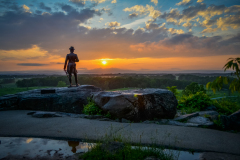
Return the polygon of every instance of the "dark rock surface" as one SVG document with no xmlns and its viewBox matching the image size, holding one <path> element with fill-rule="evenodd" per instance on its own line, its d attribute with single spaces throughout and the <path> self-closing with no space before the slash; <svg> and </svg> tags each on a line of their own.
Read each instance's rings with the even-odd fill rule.
<svg viewBox="0 0 240 160">
<path fill-rule="evenodd" d="M 188 120 L 187 122 L 189 123 L 193 123 L 204 126 L 211 126 L 215 124 L 212 122 L 207 118 L 199 116 L 196 117 L 194 117 Z"/>
<path fill-rule="evenodd" d="M 22 92 L 12 95 L 8 95 L 0 97 L 0 110 L 20 109 L 27 110 L 31 110 L 52 111 L 66 112 L 73 113 L 81 113 L 84 105 L 85 105 L 89 102 L 87 102 L 87 97 L 91 97 L 92 93 L 101 91 L 101 89 L 91 85 L 83 85 L 79 87 L 73 87 L 69 88 L 65 87 L 53 88 L 43 89 L 29 90 L 31 91 Z M 54 89 L 56 93 L 45 94 L 41 94 L 41 90 L 48 90 L 50 89 Z"/>
<path fill-rule="evenodd" d="M 239 155 L 235 155 L 223 153 L 209 152 L 205 152 L 201 154 L 200 153 L 199 160 L 240 160 L 240 156 Z"/>
<path fill-rule="evenodd" d="M 209 116 L 218 115 L 220 114 L 216 111 L 201 111 L 196 113 L 199 113 L 200 116 Z"/>
<path fill-rule="evenodd" d="M 203 110 L 208 111 L 216 111 L 218 109 L 214 106 L 212 105 L 207 107 Z"/>
<path fill-rule="evenodd" d="M 225 129 L 233 129 L 240 130 L 240 110 L 239 110 L 234 113 L 228 116 L 224 115 L 219 116 L 217 117 L 213 117 L 216 118 L 212 120 L 220 120 L 220 121 L 222 125 Z"/>
<path fill-rule="evenodd" d="M 140 90 L 130 90 L 119 92 L 121 91 L 109 92 L 98 92 L 93 95 L 93 99 L 95 102 L 104 112 L 108 112 L 112 115 L 117 118 L 124 118 L 128 120 L 137 122 L 138 121 L 151 120 L 156 118 L 159 119 L 173 119 L 176 113 L 177 109 L 177 105 L 178 103 L 176 98 L 173 93 L 167 90 L 161 89 L 142 89 Z"/>
<path fill-rule="evenodd" d="M 31 115 L 34 117 L 39 118 L 43 118 L 56 117 L 63 117 L 61 115 L 56 113 L 57 112 L 35 112 L 35 113 Z"/>
<path fill-rule="evenodd" d="M 237 111 L 229 116 L 231 120 L 232 123 L 231 126 L 233 129 L 237 129 L 240 130 L 240 110 Z"/>
<path fill-rule="evenodd" d="M 200 116 L 199 115 L 199 113 L 191 113 L 193 114 L 188 114 L 182 115 L 174 119 L 174 121 L 186 121 L 191 118 L 194 117 Z"/>
</svg>

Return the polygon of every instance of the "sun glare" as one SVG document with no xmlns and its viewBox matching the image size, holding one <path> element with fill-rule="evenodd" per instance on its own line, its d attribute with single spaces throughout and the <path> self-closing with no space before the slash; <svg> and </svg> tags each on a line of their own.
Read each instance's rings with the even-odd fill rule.
<svg viewBox="0 0 240 160">
<path fill-rule="evenodd" d="M 106 61 L 102 61 L 102 64 L 105 65 L 108 63 Z"/>
</svg>

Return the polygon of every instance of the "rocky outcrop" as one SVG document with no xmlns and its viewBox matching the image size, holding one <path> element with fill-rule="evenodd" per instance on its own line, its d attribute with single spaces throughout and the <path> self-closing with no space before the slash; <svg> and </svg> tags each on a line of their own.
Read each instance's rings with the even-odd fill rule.
<svg viewBox="0 0 240 160">
<path fill-rule="evenodd" d="M 56 111 L 74 113 L 81 113 L 83 109 L 83 106 L 87 104 L 87 98 L 91 96 L 94 92 L 98 92 L 102 90 L 101 89 L 91 85 L 83 85 L 79 87 L 73 87 L 69 88 L 65 87 L 41 89 L 31 90 L 32 91 L 21 92 L 17 94 L 12 95 L 8 95 L 0 97 L 0 109 L 2 110 L 17 109 L 32 110 L 51 111 Z"/>
<path fill-rule="evenodd" d="M 228 116 L 222 115 L 218 117 L 215 117 L 215 120 L 220 120 L 221 125 L 226 129 L 233 129 L 240 130 L 240 110 L 239 110 L 234 113 Z"/>
<path fill-rule="evenodd" d="M 109 113 L 116 118 L 123 118 L 134 122 L 147 120 L 160 119 L 173 119 L 176 113 L 178 103 L 176 98 L 173 93 L 167 90 L 161 89 L 141 89 L 139 90 L 130 90 L 119 92 L 121 91 L 109 92 L 98 92 L 93 95 L 93 99 L 95 102 L 104 112 Z"/>
</svg>

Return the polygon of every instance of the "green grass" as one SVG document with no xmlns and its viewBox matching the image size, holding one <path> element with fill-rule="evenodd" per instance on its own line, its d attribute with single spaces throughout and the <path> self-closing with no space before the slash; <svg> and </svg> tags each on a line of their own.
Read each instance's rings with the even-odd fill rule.
<svg viewBox="0 0 240 160">
<path fill-rule="evenodd" d="M 92 148 L 91 151 L 87 152 L 79 158 L 83 158 L 85 160 L 94 160 L 92 159 L 99 160 L 143 160 L 148 157 L 152 157 L 153 156 L 162 160 L 174 160 L 174 155 L 172 154 L 168 154 L 164 153 L 162 149 L 157 148 L 153 147 L 146 147 L 138 146 L 133 148 L 130 144 L 125 144 L 123 148 L 114 153 L 110 153 L 109 151 L 104 150 L 101 148 L 101 144 L 98 144 Z"/>
<path fill-rule="evenodd" d="M 24 88 L 17 87 L 15 83 L 10 83 L 12 84 L 6 84 L 2 85 L 2 88 L 0 88 L 0 96 L 6 95 L 9 94 L 14 94 L 25 91 L 36 89 L 48 88 L 50 87 L 22 87 Z"/>
</svg>

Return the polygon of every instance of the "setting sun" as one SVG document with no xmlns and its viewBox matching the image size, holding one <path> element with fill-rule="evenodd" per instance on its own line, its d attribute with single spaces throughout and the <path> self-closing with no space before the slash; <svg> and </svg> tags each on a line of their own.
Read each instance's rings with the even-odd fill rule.
<svg viewBox="0 0 240 160">
<path fill-rule="evenodd" d="M 102 61 L 102 64 L 106 65 L 108 63 L 106 61 Z"/>
</svg>

